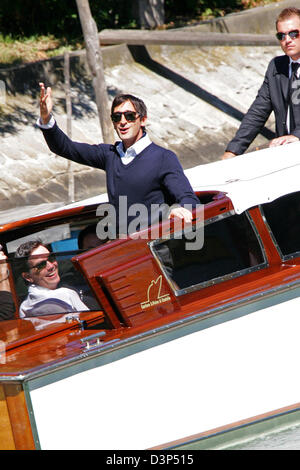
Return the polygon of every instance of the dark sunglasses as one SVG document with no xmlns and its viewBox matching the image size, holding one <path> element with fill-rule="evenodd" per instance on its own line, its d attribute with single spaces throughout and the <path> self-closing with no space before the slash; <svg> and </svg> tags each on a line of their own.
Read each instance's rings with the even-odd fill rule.
<svg viewBox="0 0 300 470">
<path fill-rule="evenodd" d="M 47 262 L 54 263 L 56 260 L 55 254 L 50 254 L 47 259 L 46 259 L 42 261 L 36 265 L 35 266 L 31 266 L 30 269 L 34 269 L 38 272 L 42 271 L 47 266 Z"/>
<path fill-rule="evenodd" d="M 299 37 L 299 30 L 293 30 L 287 33 L 279 32 L 276 35 L 276 36 L 279 41 L 283 41 L 287 35 L 292 39 L 295 39 Z"/>
<path fill-rule="evenodd" d="M 116 123 L 121 121 L 122 117 L 123 114 L 125 118 L 128 122 L 134 122 L 139 116 L 139 114 L 135 112 L 131 111 L 126 111 L 124 112 L 115 112 L 111 114 L 111 117 L 112 121 Z"/>
</svg>

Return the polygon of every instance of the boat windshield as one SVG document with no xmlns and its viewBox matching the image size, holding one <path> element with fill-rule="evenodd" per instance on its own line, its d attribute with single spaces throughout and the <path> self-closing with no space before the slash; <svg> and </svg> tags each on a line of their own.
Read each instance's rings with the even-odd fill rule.
<svg viewBox="0 0 300 470">
<path fill-rule="evenodd" d="M 266 203 L 261 206 L 263 213 L 272 235 L 283 259 L 287 259 L 299 256 L 300 252 L 300 226 L 299 222 L 300 218 L 300 192 L 294 192 L 296 193 L 288 194 L 269 203 Z"/>
<path fill-rule="evenodd" d="M 229 216 L 230 214 L 218 220 L 213 220 L 206 221 L 203 236 L 203 246 L 197 251 L 186 249 L 185 235 L 178 239 L 172 238 L 166 241 L 159 241 L 153 244 L 153 251 L 167 277 L 177 292 L 184 292 L 190 289 L 197 289 L 245 274 L 266 265 L 266 262 L 259 239 L 249 219 L 246 214 Z"/>
</svg>

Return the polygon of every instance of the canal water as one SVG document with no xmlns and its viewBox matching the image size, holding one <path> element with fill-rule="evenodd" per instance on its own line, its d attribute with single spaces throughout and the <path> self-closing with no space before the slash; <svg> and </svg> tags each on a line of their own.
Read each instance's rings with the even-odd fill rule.
<svg viewBox="0 0 300 470">
<path fill-rule="evenodd" d="M 299 425 L 274 433 L 272 433 L 255 439 L 251 441 L 246 444 L 242 444 L 231 447 L 230 450 L 300 450 L 300 425 Z"/>
</svg>

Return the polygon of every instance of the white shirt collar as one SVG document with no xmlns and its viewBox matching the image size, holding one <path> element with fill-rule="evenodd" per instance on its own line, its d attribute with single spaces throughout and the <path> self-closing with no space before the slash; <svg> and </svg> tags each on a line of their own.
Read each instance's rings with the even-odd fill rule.
<svg viewBox="0 0 300 470">
<path fill-rule="evenodd" d="M 119 142 L 116 147 L 117 150 L 119 154 L 122 159 L 125 158 L 125 159 L 129 158 L 131 160 L 140 153 L 147 147 L 152 143 L 148 135 L 149 134 L 146 134 L 136 142 L 130 147 L 124 151 L 123 143 Z"/>
</svg>

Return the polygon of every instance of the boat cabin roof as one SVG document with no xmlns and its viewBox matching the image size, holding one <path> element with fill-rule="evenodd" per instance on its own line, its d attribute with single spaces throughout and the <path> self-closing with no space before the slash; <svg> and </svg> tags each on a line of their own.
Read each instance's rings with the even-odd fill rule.
<svg viewBox="0 0 300 470">
<path fill-rule="evenodd" d="M 216 190 L 226 194 L 232 202 L 235 212 L 239 214 L 254 206 L 272 201 L 286 194 L 299 191 L 300 157 L 300 142 L 296 142 L 288 145 L 264 149 L 246 154 L 230 159 L 197 166 L 191 169 L 186 170 L 186 174 L 190 181 L 195 191 Z"/>
</svg>

